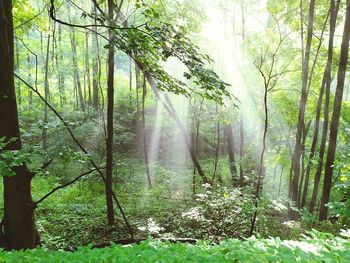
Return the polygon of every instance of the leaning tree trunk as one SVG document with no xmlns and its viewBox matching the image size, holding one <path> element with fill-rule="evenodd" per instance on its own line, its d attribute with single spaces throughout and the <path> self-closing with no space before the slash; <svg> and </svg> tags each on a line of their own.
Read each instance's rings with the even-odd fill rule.
<svg viewBox="0 0 350 263">
<path fill-rule="evenodd" d="M 333 107 L 332 119 L 330 127 L 330 134 L 328 148 L 327 158 L 326 162 L 324 183 L 323 188 L 323 192 L 321 200 L 320 209 L 319 220 L 327 220 L 328 208 L 326 205 L 329 203 L 332 181 L 333 167 L 335 156 L 337 138 L 339 122 L 340 115 L 342 103 L 343 93 L 345 78 L 346 69 L 348 60 L 350 32 L 350 1 L 348 1 L 346 11 L 346 15 L 343 35 L 339 62 L 338 73 L 337 85 L 336 90 Z"/>
<path fill-rule="evenodd" d="M 11 177 L 3 175 L 4 193 L 4 214 L 3 223 L 4 239 L 2 243 L 6 249 L 19 249 L 34 248 L 37 244 L 37 237 L 35 227 L 34 214 L 34 210 L 31 193 L 31 181 L 32 175 L 24 164 L 13 169 L 16 175 Z M 21 144 L 15 91 L 14 80 L 14 49 L 13 30 L 12 7 L 12 1 L 0 1 L 0 62 L 0 137 L 11 138 L 16 138 L 17 140 L 7 145 L 7 150 L 17 150 L 21 148 Z"/>
</svg>

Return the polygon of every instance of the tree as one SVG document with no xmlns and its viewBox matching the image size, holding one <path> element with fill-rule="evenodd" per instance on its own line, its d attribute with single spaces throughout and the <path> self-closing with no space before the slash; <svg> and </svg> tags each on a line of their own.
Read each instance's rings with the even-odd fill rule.
<svg viewBox="0 0 350 263">
<path fill-rule="evenodd" d="M 295 202 L 297 202 L 298 195 L 298 191 L 300 176 L 300 162 L 301 154 L 302 132 L 304 128 L 305 122 L 305 113 L 308 96 L 308 92 L 307 87 L 308 87 L 309 67 L 312 37 L 313 37 L 313 28 L 315 5 L 315 0 L 311 0 L 309 6 L 308 28 L 307 33 L 307 37 L 306 41 L 305 52 L 302 48 L 303 61 L 302 59 L 302 84 L 300 102 L 299 107 L 298 122 L 294 149 L 292 161 L 292 172 L 291 189 L 291 199 Z M 301 21 L 301 32 L 302 46 L 303 44 L 303 23 L 302 4 L 302 0 L 300 1 Z M 290 209 L 290 217 L 295 218 L 297 215 L 293 209 Z"/>
<path fill-rule="evenodd" d="M 35 230 L 34 209 L 31 192 L 31 182 L 33 174 L 28 170 L 25 163 L 13 168 L 15 176 L 11 176 L 3 175 L 4 193 L 4 216 L 3 220 L 4 242 L 4 247 L 9 250 L 12 249 L 19 249 L 34 248 L 38 242 L 38 237 Z M 4 150 L 17 150 L 21 149 L 21 143 L 15 92 L 14 79 L 14 47 L 13 30 L 12 1 L 0 1 L 0 62 L 0 137 L 5 137 L 8 143 Z M 10 138 L 15 138 L 15 141 L 10 142 Z"/>
<path fill-rule="evenodd" d="M 235 187 L 237 186 L 239 181 L 238 178 L 238 174 L 236 166 L 235 156 L 234 154 L 233 135 L 232 128 L 231 124 L 227 124 L 226 126 L 225 124 L 225 131 L 227 139 L 227 148 L 229 160 L 230 170 L 232 181 L 232 186 Z M 240 183 L 241 186 L 243 182 L 243 179 Z"/>
<path fill-rule="evenodd" d="M 321 200 L 320 209 L 319 220 L 326 220 L 328 213 L 328 209 L 327 205 L 330 199 L 331 185 L 332 187 L 333 168 L 335 156 L 337 139 L 339 122 L 342 104 L 343 93 L 345 78 L 346 69 L 348 61 L 350 33 L 350 1 L 348 1 L 346 11 L 346 15 L 344 28 L 342 40 L 341 48 L 338 71 L 336 91 L 333 106 L 333 110 L 330 128 L 330 132 L 328 148 L 325 170 L 325 175 L 324 179 L 323 192 Z"/>
<path fill-rule="evenodd" d="M 324 159 L 324 155 L 325 151 L 328 132 L 329 118 L 330 91 L 331 85 L 331 75 L 333 59 L 333 48 L 334 36 L 336 27 L 337 15 L 338 13 L 340 0 L 338 0 L 336 5 L 334 1 L 331 1 L 330 14 L 330 31 L 328 47 L 328 53 L 327 62 L 323 78 L 317 106 L 317 112 L 316 121 L 320 114 L 322 99 L 324 91 L 325 95 L 324 108 L 323 113 L 324 117 L 322 130 L 322 134 L 319 152 L 317 170 L 315 174 L 313 190 L 311 200 L 309 206 L 309 212 L 313 213 L 316 202 L 321 175 L 323 167 Z M 307 183 L 305 183 L 305 186 L 303 200 L 304 204 L 305 202 L 307 191 Z M 316 135 L 316 129 L 318 131 L 318 123 L 316 123 L 314 138 L 315 139 Z M 310 164 L 307 172 L 310 172 Z M 316 144 L 314 139 L 312 145 Z"/>
<path fill-rule="evenodd" d="M 109 32 L 109 42 L 110 44 L 108 50 L 108 69 L 107 92 L 107 129 L 106 152 L 106 194 L 107 212 L 108 224 L 110 225 L 114 224 L 114 214 L 112 194 L 111 190 L 113 185 L 112 181 L 113 169 L 113 122 L 114 98 L 114 69 L 115 65 L 114 60 L 114 47 L 112 44 L 115 38 L 114 34 L 111 29 Z M 113 11 L 114 5 L 113 0 L 108 0 L 108 14 L 110 19 L 113 19 Z"/>
</svg>

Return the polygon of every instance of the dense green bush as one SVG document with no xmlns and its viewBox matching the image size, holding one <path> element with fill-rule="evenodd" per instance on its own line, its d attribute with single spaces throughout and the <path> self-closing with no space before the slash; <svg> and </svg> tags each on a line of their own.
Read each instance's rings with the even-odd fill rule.
<svg viewBox="0 0 350 263">
<path fill-rule="evenodd" d="M 126 245 L 128 246 L 114 245 L 101 249 L 91 249 L 91 246 L 81 247 L 74 252 L 56 251 L 48 250 L 41 248 L 19 252 L 0 252 L 0 262 L 113 262 L 309 262 L 350 262 L 350 249 L 349 232 L 343 232 L 343 238 L 335 237 L 331 235 L 313 231 L 308 237 L 304 237 L 299 241 L 283 241 L 278 238 L 262 239 L 257 239 L 254 237 L 241 241 L 233 239 L 222 242 L 218 245 L 214 245 L 203 241 L 199 242 L 195 245 L 180 243 L 174 244 L 152 240 L 145 241 L 138 245 Z"/>
</svg>

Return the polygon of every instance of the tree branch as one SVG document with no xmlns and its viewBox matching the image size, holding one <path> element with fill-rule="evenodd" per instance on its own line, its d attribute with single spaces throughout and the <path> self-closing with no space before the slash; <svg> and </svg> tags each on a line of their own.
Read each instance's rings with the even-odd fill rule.
<svg viewBox="0 0 350 263">
<path fill-rule="evenodd" d="M 94 172 L 98 170 L 99 169 L 95 169 L 97 168 L 90 170 L 76 177 L 76 178 L 69 182 L 54 188 L 49 192 L 42 197 L 37 201 L 36 200 L 35 205 L 37 205 L 49 197 L 57 191 L 70 185 L 74 183 L 80 179 L 81 178 Z M 105 169 L 103 168 L 98 168 L 101 169 Z"/>
</svg>

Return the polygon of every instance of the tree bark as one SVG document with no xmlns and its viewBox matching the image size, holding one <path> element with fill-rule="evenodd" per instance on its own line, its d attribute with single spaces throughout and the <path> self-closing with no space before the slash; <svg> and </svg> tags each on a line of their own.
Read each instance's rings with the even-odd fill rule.
<svg viewBox="0 0 350 263">
<path fill-rule="evenodd" d="M 4 247 L 9 250 L 14 249 L 19 249 L 34 248 L 37 244 L 37 236 L 35 227 L 34 210 L 31 192 L 31 181 L 32 175 L 25 165 L 14 167 L 15 176 L 3 176 L 4 192 L 4 216 L 3 220 L 4 228 Z M 12 1 L 0 1 L 0 62 L 0 137 L 11 138 L 16 138 L 17 140 L 7 145 L 7 150 L 17 150 L 21 148 L 21 144 L 19 127 L 14 80 L 14 45 L 13 30 L 12 7 Z"/>
<path fill-rule="evenodd" d="M 323 192 L 321 200 L 320 209 L 319 220 L 326 220 L 328 213 L 328 209 L 327 205 L 330 199 L 330 195 L 332 182 L 333 167 L 335 156 L 336 146 L 338 131 L 339 122 L 341 110 L 343 94 L 345 78 L 346 69 L 348 60 L 350 32 L 350 1 L 348 1 L 346 11 L 346 15 L 340 55 L 338 71 L 337 84 L 333 107 L 332 119 L 330 127 L 330 133 L 327 156 L 325 171 L 325 175 L 323 188 Z"/>
</svg>

